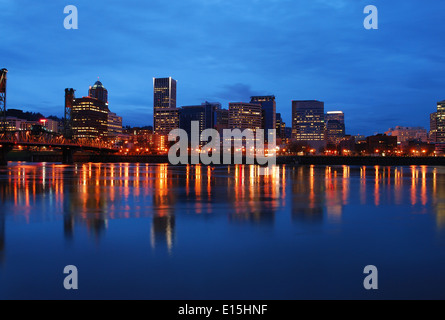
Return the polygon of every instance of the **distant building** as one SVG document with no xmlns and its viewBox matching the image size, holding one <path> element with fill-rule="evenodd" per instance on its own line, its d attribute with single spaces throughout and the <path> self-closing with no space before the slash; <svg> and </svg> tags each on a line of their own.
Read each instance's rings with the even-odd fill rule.
<svg viewBox="0 0 445 320">
<path fill-rule="evenodd" d="M 108 128 L 108 138 L 115 138 L 122 134 L 123 132 L 122 121 L 122 117 L 116 115 L 116 113 L 109 112 L 108 115 L 108 124 L 107 122 Z"/>
<path fill-rule="evenodd" d="M 216 112 L 216 123 L 215 128 L 219 133 L 222 136 L 224 128 L 225 129 L 229 129 L 229 110 L 225 109 L 217 109 Z"/>
<path fill-rule="evenodd" d="M 25 121 L 27 120 L 16 118 L 18 117 L 6 117 L 6 126 L 4 126 L 4 121 L 2 120 L 0 120 L 0 127 L 5 127 L 6 131 L 18 131 L 23 130 Z"/>
<path fill-rule="evenodd" d="M 331 112 L 327 112 L 325 116 L 325 137 L 328 144 L 338 145 L 345 135 L 345 126 L 344 113 L 341 111 L 333 111 Z"/>
<path fill-rule="evenodd" d="M 58 133 L 60 130 L 60 123 L 57 121 L 50 119 L 41 119 L 40 122 L 42 126 L 46 128 L 49 132 Z"/>
<path fill-rule="evenodd" d="M 257 104 L 247 103 L 229 103 L 229 128 L 232 129 L 242 129 L 240 130 L 250 129 L 254 130 L 262 128 L 262 109 L 261 105 Z"/>
<path fill-rule="evenodd" d="M 324 102 L 313 100 L 305 100 L 303 101 L 292 101 L 292 139 L 301 142 L 305 142 L 318 151 L 326 146 L 325 135 L 325 123 Z"/>
<path fill-rule="evenodd" d="M 168 137 L 165 135 L 154 134 L 152 130 L 146 129 L 133 128 L 129 130 L 130 136 L 128 140 L 129 144 L 126 146 L 133 148 L 132 152 L 147 153 L 152 153 L 156 154 L 163 153 L 167 152 L 168 142 Z"/>
<path fill-rule="evenodd" d="M 353 136 L 356 142 L 356 143 L 360 144 L 361 143 L 366 143 L 366 136 L 364 135 L 359 134 L 354 136 Z"/>
<path fill-rule="evenodd" d="M 283 121 L 280 113 L 277 113 L 276 116 L 276 134 L 277 138 L 284 140 L 286 139 L 286 135 L 285 131 L 286 125 L 284 121 Z"/>
<path fill-rule="evenodd" d="M 437 112 L 431 114 L 430 119 L 430 141 L 436 145 L 436 152 L 445 152 L 445 101 L 437 102 Z"/>
<path fill-rule="evenodd" d="M 153 78 L 154 98 L 154 106 L 153 110 L 154 118 L 154 132 L 163 135 L 168 135 L 170 131 L 179 128 L 179 112 L 176 105 L 177 81 L 170 77 L 168 78 Z"/>
<path fill-rule="evenodd" d="M 437 135 L 437 112 L 435 112 L 430 115 L 430 123 L 429 142 L 431 143 L 436 143 Z"/>
<path fill-rule="evenodd" d="M 367 143 L 368 153 L 371 154 L 377 154 L 388 153 L 392 152 L 396 150 L 398 145 L 397 142 L 397 137 L 392 136 L 388 136 L 385 134 L 378 134 L 374 136 L 367 137 Z"/>
<path fill-rule="evenodd" d="M 399 144 L 410 141 L 416 141 L 427 142 L 428 136 L 427 130 L 425 128 L 419 127 L 407 127 L 397 126 L 394 128 L 390 128 L 386 133 L 386 135 L 391 136 L 396 136 Z"/>
<path fill-rule="evenodd" d="M 285 127 L 284 130 L 285 137 L 288 141 L 292 139 L 292 128 L 290 127 Z"/>
<path fill-rule="evenodd" d="M 267 137 L 267 130 L 272 130 L 276 129 L 276 105 L 275 96 L 252 96 L 250 103 L 255 104 L 260 104 L 262 109 L 262 126 L 261 128 L 266 130 L 265 133 Z"/>
<path fill-rule="evenodd" d="M 339 143 L 339 149 L 341 154 L 344 155 L 351 155 L 356 149 L 356 141 L 354 136 L 349 135 L 345 135 L 341 140 Z"/>
</svg>

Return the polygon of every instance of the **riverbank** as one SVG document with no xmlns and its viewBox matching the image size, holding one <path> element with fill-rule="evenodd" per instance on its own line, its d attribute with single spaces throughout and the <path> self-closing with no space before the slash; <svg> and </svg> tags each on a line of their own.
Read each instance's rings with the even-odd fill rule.
<svg viewBox="0 0 445 320">
<path fill-rule="evenodd" d="M 377 165 L 382 166 L 409 166 L 414 165 L 445 166 L 445 157 L 375 157 L 367 156 L 363 157 L 319 156 L 279 156 L 277 159 L 277 164 L 301 165 L 358 165 L 373 166 Z M 78 163 L 86 163 L 90 162 L 97 163 L 169 163 L 167 155 L 126 155 L 80 153 L 74 153 L 74 161 Z M 8 161 L 45 162 L 62 162 L 62 152 L 40 152 L 18 151 L 13 151 L 8 154 Z"/>
</svg>

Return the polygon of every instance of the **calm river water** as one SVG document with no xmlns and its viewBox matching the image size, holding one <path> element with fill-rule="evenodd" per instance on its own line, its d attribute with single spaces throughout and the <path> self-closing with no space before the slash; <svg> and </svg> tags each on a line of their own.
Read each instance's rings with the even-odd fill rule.
<svg viewBox="0 0 445 320">
<path fill-rule="evenodd" d="M 130 164 L 79 164 L 72 166 L 53 164 L 10 163 L 9 168 L 0 168 L 0 299 L 377 299 L 445 299 L 445 167 L 280 166 L 270 170 L 264 177 L 256 166 L 223 166 L 219 167 Z M 79 290 L 64 290 L 64 268 L 69 264 L 78 268 Z M 363 272 L 367 264 L 378 267 L 378 290 L 367 291 L 362 284 L 366 276 Z"/>
</svg>

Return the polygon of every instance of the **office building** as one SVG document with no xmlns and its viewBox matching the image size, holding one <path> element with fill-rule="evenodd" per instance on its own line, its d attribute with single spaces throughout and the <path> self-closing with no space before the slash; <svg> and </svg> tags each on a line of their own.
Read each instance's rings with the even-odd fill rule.
<svg viewBox="0 0 445 320">
<path fill-rule="evenodd" d="M 440 153 L 445 152 L 445 100 L 437 103 L 437 112 L 431 114 L 430 119 L 430 135 L 433 139 L 430 141 L 436 145 L 436 151 Z"/>
<path fill-rule="evenodd" d="M 261 105 L 257 104 L 245 103 L 239 102 L 241 103 L 229 103 L 229 119 L 228 123 L 229 125 L 229 129 L 239 129 L 243 130 L 248 129 L 256 130 L 262 128 L 262 109 Z"/>
<path fill-rule="evenodd" d="M 429 141 L 431 143 L 436 143 L 437 135 L 437 112 L 433 112 L 435 113 L 430 114 L 430 124 Z"/>
<path fill-rule="evenodd" d="M 303 100 L 301 101 L 292 101 L 292 139 L 301 142 L 305 142 L 317 151 L 319 151 L 326 146 L 325 137 L 324 102 L 313 100 Z"/>
<path fill-rule="evenodd" d="M 41 125 L 46 128 L 46 130 L 50 132 L 57 133 L 59 132 L 61 127 L 61 123 L 57 121 L 50 119 L 41 119 L 40 122 Z"/>
<path fill-rule="evenodd" d="M 6 131 L 11 131 L 11 132 L 23 130 L 25 121 L 27 120 L 16 118 L 18 117 L 6 117 L 6 121 L 5 123 L 3 119 L 0 119 L 0 126 L 1 128 L 5 128 Z"/>
<path fill-rule="evenodd" d="M 90 85 L 89 92 L 89 97 L 95 98 L 98 100 L 104 102 L 107 106 L 108 104 L 108 91 L 99 80 L 91 87 Z"/>
<path fill-rule="evenodd" d="M 341 111 L 332 111 L 326 113 L 325 118 L 325 133 L 326 143 L 334 145 L 338 145 L 342 139 L 345 135 L 345 128 L 344 113 Z"/>
<path fill-rule="evenodd" d="M 155 114 L 156 120 L 154 128 L 155 133 L 162 135 L 167 135 L 173 130 L 179 128 L 179 108 L 174 108 L 172 109 L 161 109 L 156 111 Z"/>
<path fill-rule="evenodd" d="M 116 115 L 118 114 L 110 112 L 108 114 L 108 131 L 107 136 L 112 139 L 122 135 L 123 131 L 122 122 L 122 117 Z"/>
<path fill-rule="evenodd" d="M 267 130 L 271 130 L 276 129 L 276 105 L 275 96 L 252 96 L 250 103 L 257 104 L 261 105 L 262 111 L 262 129 L 265 129 L 267 134 Z"/>
<path fill-rule="evenodd" d="M 427 130 L 425 128 L 421 127 L 409 127 L 397 126 L 394 128 L 390 128 L 386 133 L 386 135 L 394 136 L 398 138 L 398 143 L 401 144 L 410 141 L 414 141 L 427 142 L 428 138 Z"/>
<path fill-rule="evenodd" d="M 153 78 L 154 98 L 154 106 L 153 110 L 154 118 L 154 131 L 159 134 L 168 135 L 171 130 L 179 128 L 179 113 L 176 107 L 176 95 L 177 81 L 170 77 L 168 78 Z"/>
<path fill-rule="evenodd" d="M 73 137 L 76 139 L 87 139 L 106 138 L 108 130 L 108 114 L 109 112 L 108 108 L 104 102 L 95 98 L 88 97 L 74 99 L 72 110 L 72 125 Z"/>
</svg>

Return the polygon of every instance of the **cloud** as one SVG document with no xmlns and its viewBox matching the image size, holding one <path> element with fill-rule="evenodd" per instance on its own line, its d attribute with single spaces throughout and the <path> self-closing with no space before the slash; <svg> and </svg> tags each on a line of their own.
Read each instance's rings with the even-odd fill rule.
<svg viewBox="0 0 445 320">
<path fill-rule="evenodd" d="M 251 96 L 259 95 L 263 93 L 259 92 L 261 91 L 253 90 L 249 84 L 238 83 L 234 84 L 228 84 L 224 85 L 220 91 L 214 95 L 215 98 L 220 99 L 227 101 L 234 102 L 249 102 Z"/>
</svg>

